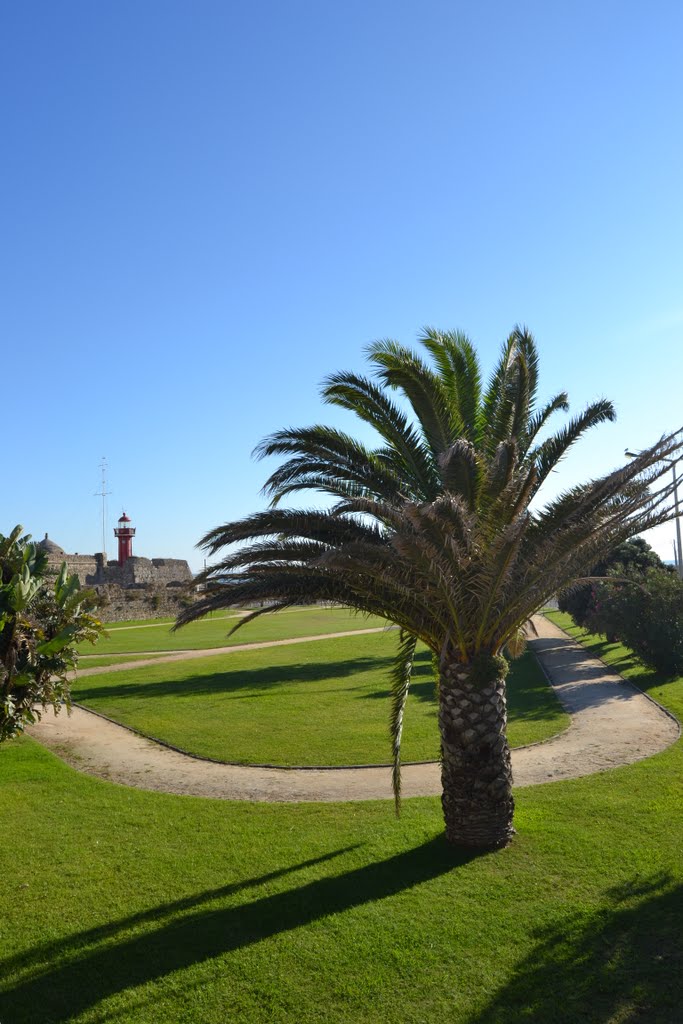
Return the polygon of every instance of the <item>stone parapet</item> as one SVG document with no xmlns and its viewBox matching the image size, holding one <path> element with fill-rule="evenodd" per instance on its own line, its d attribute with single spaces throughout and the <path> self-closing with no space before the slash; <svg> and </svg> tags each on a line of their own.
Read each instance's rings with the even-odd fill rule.
<svg viewBox="0 0 683 1024">
<path fill-rule="evenodd" d="M 162 558 L 152 559 L 131 555 L 122 566 L 115 560 L 105 562 L 104 554 L 87 555 L 67 554 L 55 545 L 51 545 L 52 550 L 48 549 L 48 560 L 52 571 L 57 572 L 65 561 L 70 574 L 77 575 L 82 586 L 95 589 L 101 600 L 99 614 L 104 621 L 153 618 L 163 616 L 175 616 L 186 602 L 194 599 L 193 576 L 186 560 Z"/>
</svg>

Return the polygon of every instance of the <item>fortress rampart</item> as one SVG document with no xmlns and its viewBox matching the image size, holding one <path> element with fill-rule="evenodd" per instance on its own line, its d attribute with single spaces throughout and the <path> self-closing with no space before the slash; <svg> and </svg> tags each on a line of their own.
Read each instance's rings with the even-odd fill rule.
<svg viewBox="0 0 683 1024">
<path fill-rule="evenodd" d="M 94 589 L 100 598 L 99 612 L 103 620 L 108 622 L 176 615 L 184 604 L 194 599 L 193 576 L 186 560 L 163 558 L 151 559 L 130 555 L 121 566 L 117 560 L 107 561 L 102 553 L 91 555 L 68 554 L 46 536 L 39 544 L 47 552 L 49 564 L 56 573 L 65 561 L 69 574 L 77 575 L 82 586 Z"/>
</svg>

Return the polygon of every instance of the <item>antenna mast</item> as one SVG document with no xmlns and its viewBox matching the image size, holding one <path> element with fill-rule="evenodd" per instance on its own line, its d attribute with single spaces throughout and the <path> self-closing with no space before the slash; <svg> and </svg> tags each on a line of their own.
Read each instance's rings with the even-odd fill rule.
<svg viewBox="0 0 683 1024">
<path fill-rule="evenodd" d="M 94 494 L 102 498 L 102 551 L 105 563 L 106 565 L 106 497 L 113 492 L 107 490 L 106 483 L 106 475 L 107 467 L 106 458 L 104 455 L 100 464 L 101 476 L 101 489 Z"/>
</svg>

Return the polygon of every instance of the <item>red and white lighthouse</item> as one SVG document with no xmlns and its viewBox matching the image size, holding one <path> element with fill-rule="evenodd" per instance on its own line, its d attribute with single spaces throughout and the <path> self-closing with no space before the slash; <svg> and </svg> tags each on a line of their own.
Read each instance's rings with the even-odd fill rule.
<svg viewBox="0 0 683 1024">
<path fill-rule="evenodd" d="M 118 539 L 118 562 L 120 566 L 124 565 L 127 559 L 132 556 L 132 539 L 136 533 L 135 528 L 130 526 L 131 521 L 124 511 L 118 522 L 118 526 L 114 528 L 115 535 Z"/>
</svg>

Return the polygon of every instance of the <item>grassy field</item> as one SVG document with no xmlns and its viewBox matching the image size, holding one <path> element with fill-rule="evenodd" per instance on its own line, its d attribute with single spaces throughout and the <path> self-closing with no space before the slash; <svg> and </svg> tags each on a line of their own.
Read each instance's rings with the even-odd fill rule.
<svg viewBox="0 0 683 1024">
<path fill-rule="evenodd" d="M 396 643 L 396 633 L 382 633 L 248 651 L 164 664 L 78 679 L 73 688 L 74 700 L 138 730 L 191 752 L 224 761 L 289 765 L 338 765 L 362 763 L 385 763 L 389 760 L 387 675 Z M 569 723 L 531 654 L 514 663 L 509 677 L 510 741 L 514 746 L 537 741 L 561 731 Z M 403 740 L 404 760 L 431 760 L 439 755 L 433 678 L 428 650 L 422 649 L 416 663 Z"/>
<path fill-rule="evenodd" d="M 81 653 L 101 655 L 199 649 L 284 639 L 291 637 L 322 634 L 387 626 L 386 620 L 375 617 L 367 617 L 339 608 L 314 607 L 297 609 L 264 616 L 246 625 L 231 637 L 227 636 L 238 616 L 218 615 L 195 622 L 174 633 L 170 631 L 171 621 L 167 619 L 160 622 L 118 624 L 108 627 L 109 636 L 102 637 L 95 647 L 87 643 L 80 647 Z"/>
<path fill-rule="evenodd" d="M 0 746 L 0 900 L 0 1019 L 5 1024 L 222 1024 L 233 1020 L 245 1024 L 473 1024 L 678 1024 L 683 997 L 683 894 L 682 743 L 641 763 L 591 777 L 517 791 L 516 839 L 508 850 L 474 858 L 450 852 L 442 839 L 439 799 L 408 799 L 400 822 L 394 819 L 389 801 L 338 805 L 264 805 L 231 803 L 144 793 L 81 776 L 29 740 Z M 683 680 L 663 683 L 627 664 L 620 650 L 601 650 L 679 715 L 683 715 Z"/>
</svg>

